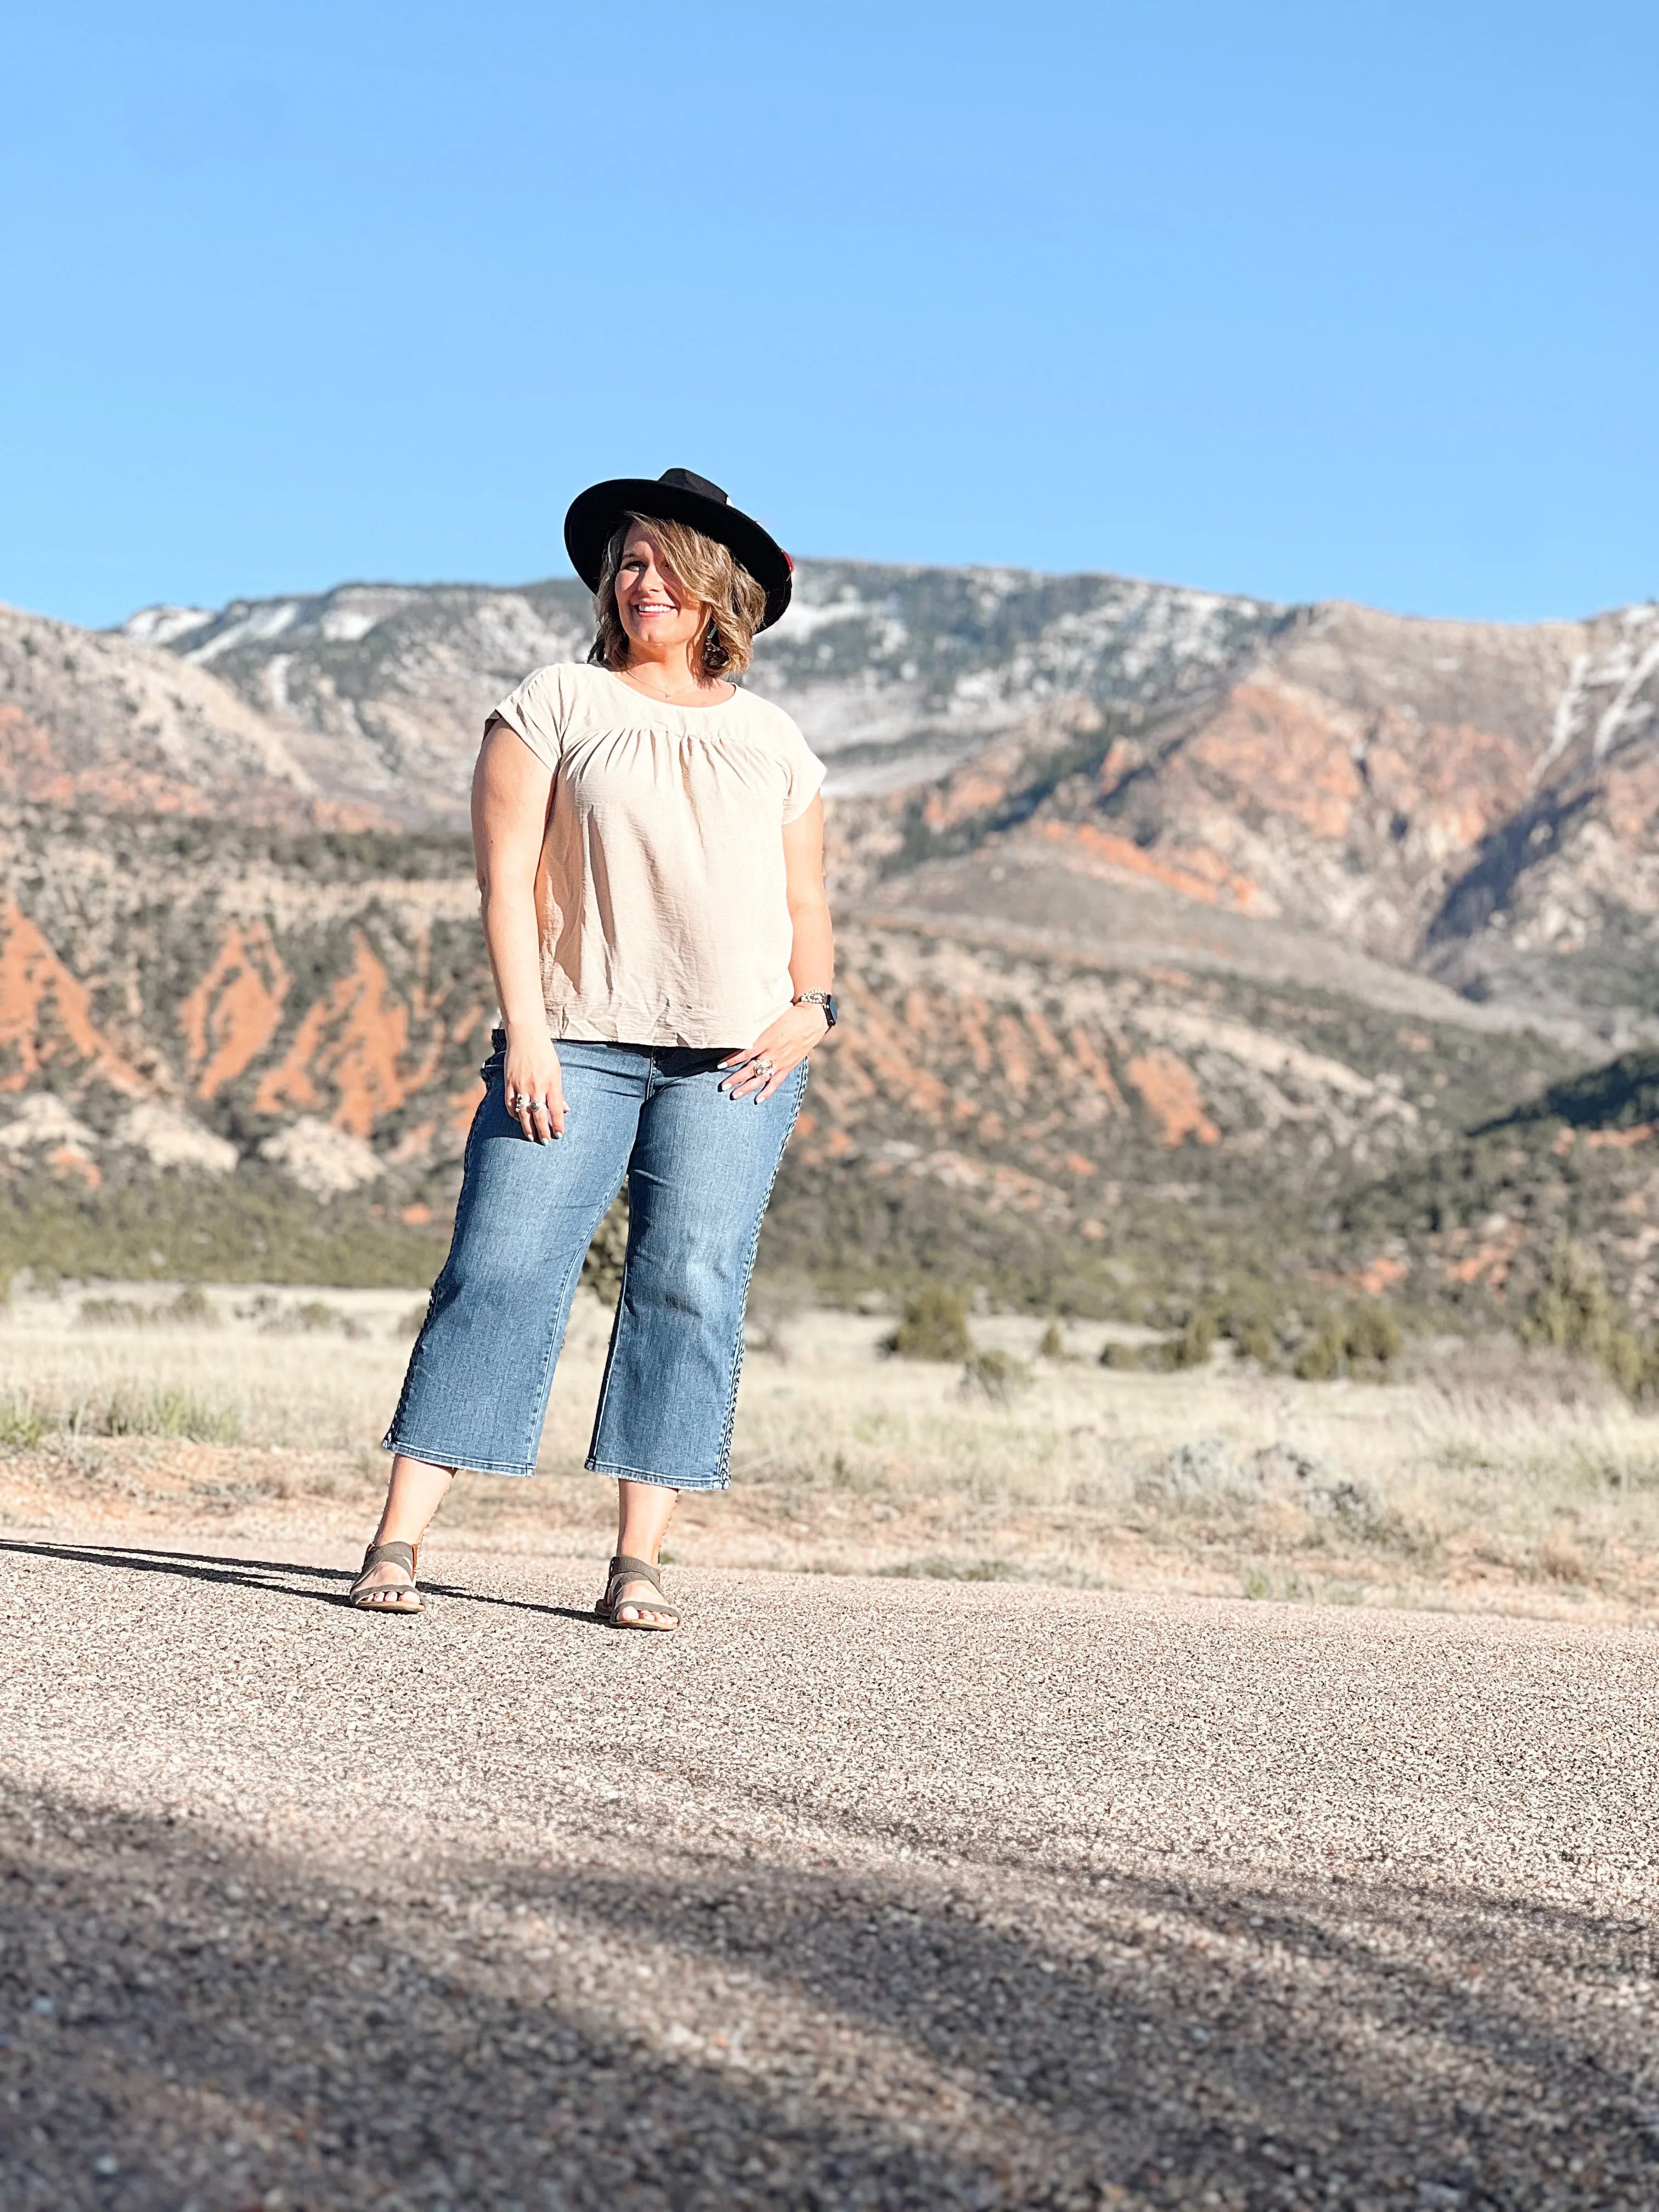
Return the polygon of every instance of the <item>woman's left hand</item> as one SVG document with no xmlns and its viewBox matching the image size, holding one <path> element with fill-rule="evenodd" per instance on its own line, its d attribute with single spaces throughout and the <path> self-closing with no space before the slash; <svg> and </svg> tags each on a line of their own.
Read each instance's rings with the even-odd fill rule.
<svg viewBox="0 0 1659 2212">
<path fill-rule="evenodd" d="M 828 1032 L 829 1024 L 823 1009 L 817 1004 L 793 1006 L 765 1030 L 749 1049 L 729 1055 L 720 1065 L 729 1073 L 722 1085 L 733 1098 L 752 1097 L 762 1103 L 781 1088 L 787 1077 Z"/>
</svg>

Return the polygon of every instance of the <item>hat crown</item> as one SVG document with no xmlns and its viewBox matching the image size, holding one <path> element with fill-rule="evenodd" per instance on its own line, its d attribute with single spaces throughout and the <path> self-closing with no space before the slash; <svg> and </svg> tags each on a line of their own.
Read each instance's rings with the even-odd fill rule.
<svg viewBox="0 0 1659 2212">
<path fill-rule="evenodd" d="M 660 483 L 678 489 L 687 490 L 723 504 L 730 504 L 727 493 L 710 480 L 688 469 L 675 467 L 664 471 L 659 479 Z"/>
</svg>

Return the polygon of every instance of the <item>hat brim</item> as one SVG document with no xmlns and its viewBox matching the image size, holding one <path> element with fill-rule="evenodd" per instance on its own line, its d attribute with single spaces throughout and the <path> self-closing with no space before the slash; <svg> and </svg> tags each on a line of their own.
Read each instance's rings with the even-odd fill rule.
<svg viewBox="0 0 1659 2212">
<path fill-rule="evenodd" d="M 787 609 L 792 593 L 792 566 L 789 557 L 760 524 L 728 503 L 657 479 L 615 479 L 588 487 L 572 503 L 565 518 L 564 541 L 573 568 L 590 590 L 598 590 L 605 545 L 630 512 L 689 526 L 727 547 L 766 592 L 766 611 L 758 629 L 765 629 L 775 623 Z"/>
</svg>

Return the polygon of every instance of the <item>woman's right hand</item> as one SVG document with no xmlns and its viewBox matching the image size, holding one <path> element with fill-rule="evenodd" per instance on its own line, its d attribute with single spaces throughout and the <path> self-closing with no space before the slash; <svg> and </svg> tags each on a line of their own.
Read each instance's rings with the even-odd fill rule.
<svg viewBox="0 0 1659 2212">
<path fill-rule="evenodd" d="M 562 1072 L 556 1051 L 544 1026 L 533 1026 L 525 1034 L 508 1028 L 503 1068 L 506 1103 L 529 1139 L 546 1143 L 564 1134 L 567 1109 L 562 1090 Z"/>
</svg>

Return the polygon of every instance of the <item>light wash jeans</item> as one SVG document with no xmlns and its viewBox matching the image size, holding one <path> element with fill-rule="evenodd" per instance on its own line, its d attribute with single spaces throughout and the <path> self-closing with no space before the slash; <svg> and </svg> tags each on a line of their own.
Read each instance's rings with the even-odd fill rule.
<svg viewBox="0 0 1659 2212">
<path fill-rule="evenodd" d="M 595 1229 L 627 1176 L 631 1215 L 623 1279 L 586 1467 L 615 1477 L 696 1491 L 726 1488 L 746 1296 L 764 1210 L 806 1085 L 805 1061 L 763 1106 L 721 1090 L 720 1052 L 562 1040 L 558 1048 L 568 1114 L 563 1139 L 543 1145 L 528 1140 L 504 1103 L 503 1033 L 498 1030 L 469 1139 L 451 1251 L 434 1289 L 385 1446 L 430 1464 L 515 1476 L 532 1474 L 553 1374 L 584 1259 Z"/>
</svg>

